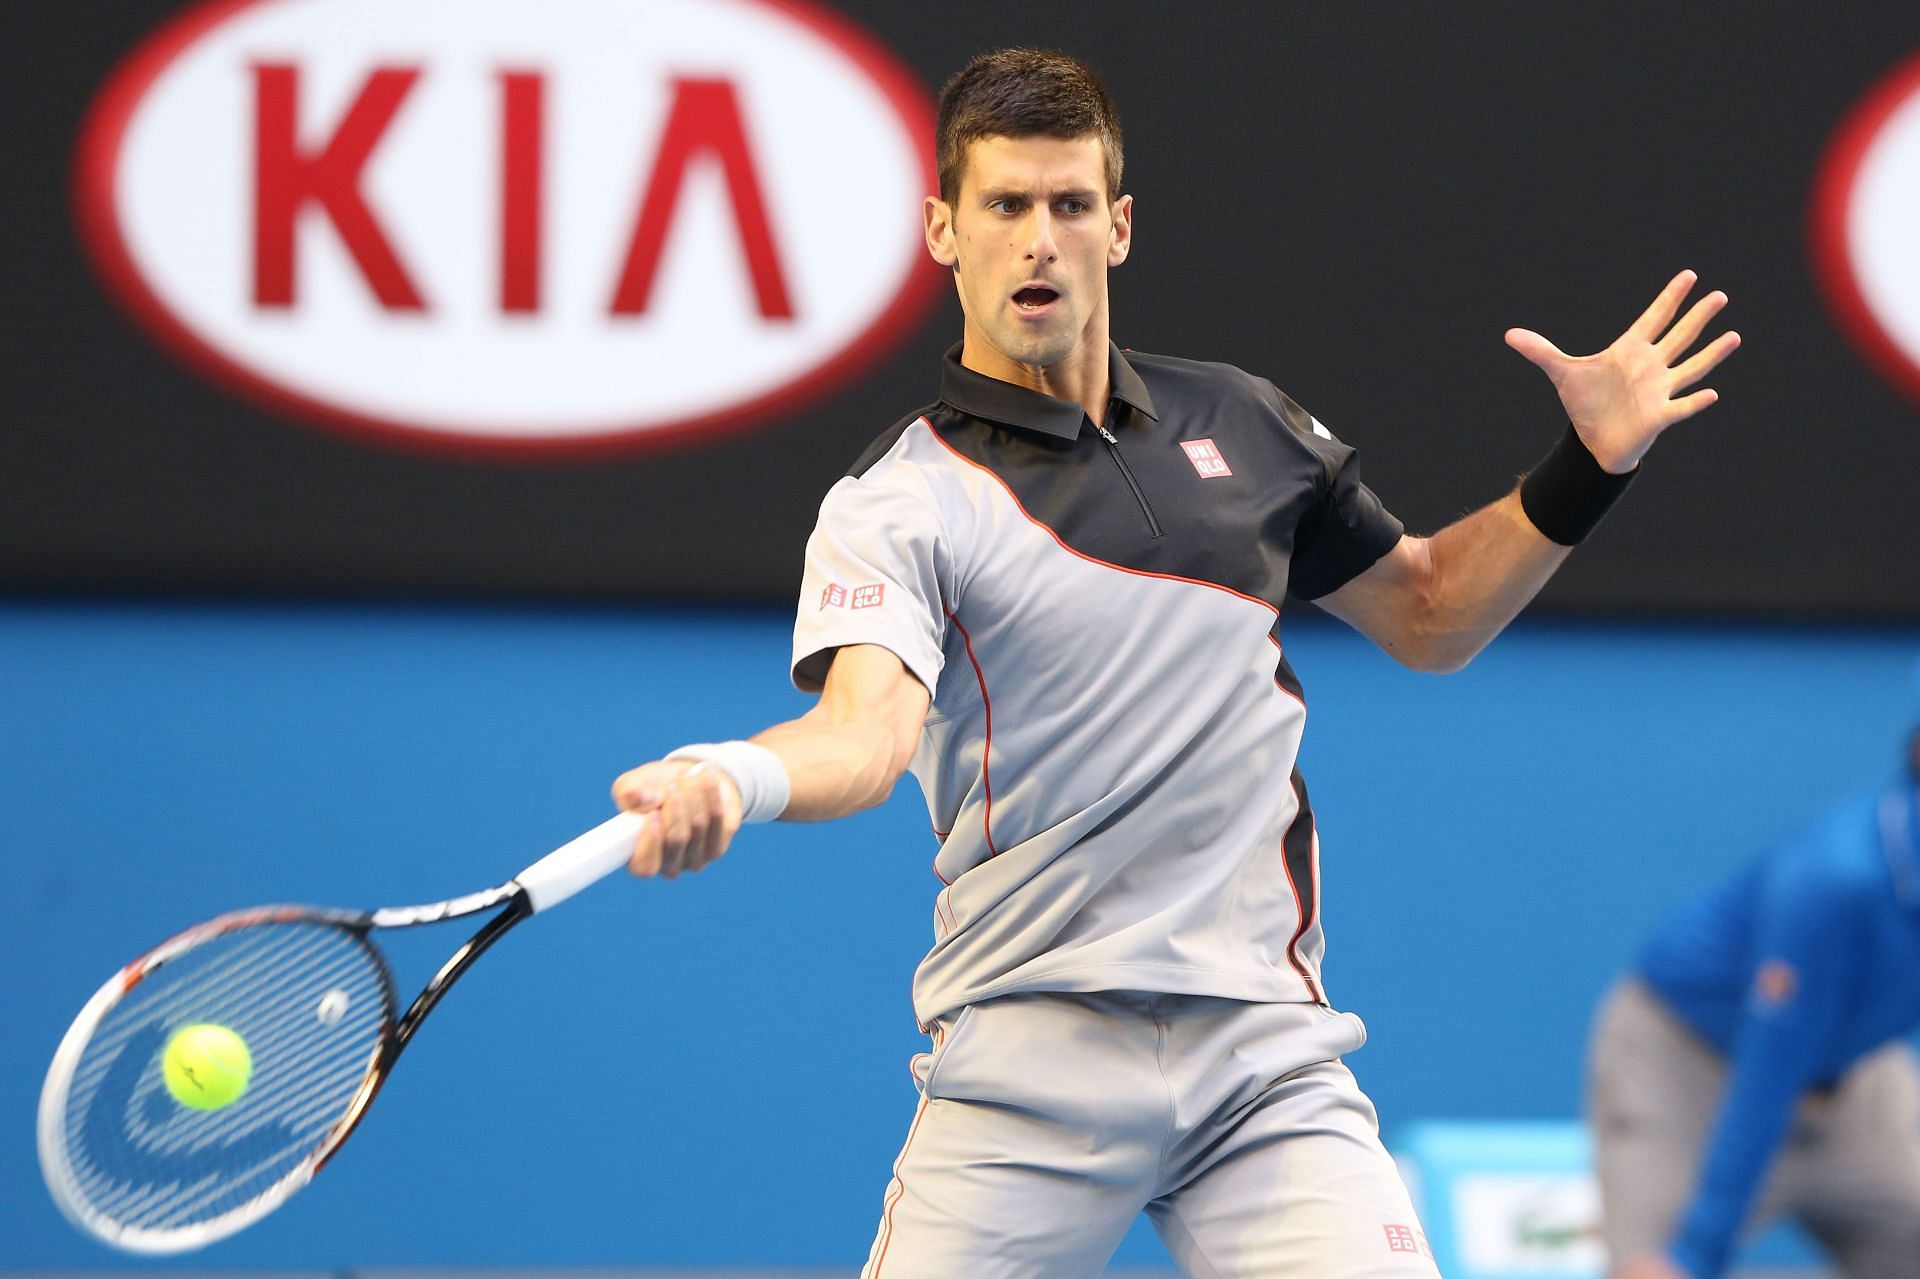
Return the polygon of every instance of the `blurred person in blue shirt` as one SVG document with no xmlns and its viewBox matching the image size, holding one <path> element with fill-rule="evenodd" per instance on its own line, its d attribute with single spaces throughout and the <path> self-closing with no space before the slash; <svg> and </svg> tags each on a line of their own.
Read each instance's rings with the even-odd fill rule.
<svg viewBox="0 0 1920 1279">
<path fill-rule="evenodd" d="M 1793 1216 L 1823 1245 L 1848 1279 L 1920 1278 L 1920 1069 L 1905 1038 L 1920 1027 L 1920 672 L 1916 668 L 1914 721 L 1902 766 L 1891 780 L 1834 807 L 1718 890 L 1671 915 L 1645 945 L 1635 971 L 1613 989 L 1597 1016 L 1589 1057 L 1588 1101 L 1614 1279 L 1720 1279 L 1743 1232 L 1782 1215 Z"/>
</svg>

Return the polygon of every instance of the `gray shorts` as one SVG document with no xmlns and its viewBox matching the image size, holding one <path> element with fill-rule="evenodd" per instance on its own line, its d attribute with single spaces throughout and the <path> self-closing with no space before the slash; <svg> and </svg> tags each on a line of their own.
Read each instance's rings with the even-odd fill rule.
<svg viewBox="0 0 1920 1279">
<path fill-rule="evenodd" d="M 1726 1062 L 1641 982 L 1628 978 L 1609 992 L 1596 1017 L 1589 1053 L 1587 1099 L 1603 1203 L 1605 1241 L 1615 1265 L 1664 1248 L 1690 1201 L 1727 1078 Z M 1811 1094 L 1804 1099 L 1765 1179 L 1746 1227 L 1750 1232 L 1783 1215 L 1797 1218 L 1853 1279 L 1913 1279 L 1920 1274 L 1920 1071 L 1909 1048 L 1896 1042 L 1862 1059 L 1830 1093 Z"/>
<path fill-rule="evenodd" d="M 1438 1279 L 1430 1251 L 1393 1162 L 1379 1142 L 1374 1109 L 1338 1058 L 1365 1041 L 1360 1019 L 1310 1004 L 1259 1004 L 1194 996 L 1036 993 L 1002 997 L 968 1007 L 934 1027 L 934 1049 L 912 1063 L 922 1097 L 884 1198 L 880 1225 L 862 1279 L 1071 1279 L 1098 1274 L 1139 1212 L 1145 1210 L 1180 1266 L 1195 1279 Z"/>
</svg>

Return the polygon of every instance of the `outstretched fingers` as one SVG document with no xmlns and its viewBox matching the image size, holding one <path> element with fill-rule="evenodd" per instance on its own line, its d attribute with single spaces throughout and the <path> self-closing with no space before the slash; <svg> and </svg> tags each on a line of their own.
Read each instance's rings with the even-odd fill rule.
<svg viewBox="0 0 1920 1279">
<path fill-rule="evenodd" d="M 1681 313 L 1682 306 L 1699 277 L 1688 269 L 1674 276 L 1649 306 L 1618 339 L 1596 354 L 1569 358 L 1542 335 L 1522 328 L 1507 331 L 1506 343 L 1547 373 L 1581 441 L 1606 470 L 1619 475 L 1635 467 L 1665 428 L 1718 402 L 1718 393 L 1706 388 L 1684 394 L 1728 357 L 1740 344 L 1738 333 L 1723 333 L 1689 356 L 1688 351 L 1727 304 L 1726 294 L 1714 290 Z"/>
<path fill-rule="evenodd" d="M 1655 345 L 1663 357 L 1670 363 L 1686 352 L 1699 337 L 1709 322 L 1727 305 L 1728 297 L 1724 292 L 1714 291 L 1697 301 L 1686 313 Z"/>
<path fill-rule="evenodd" d="M 1684 269 L 1672 279 L 1629 329 L 1628 333 L 1650 344 L 1656 343 L 1677 313 L 1682 302 L 1697 280 L 1696 272 Z"/>
<path fill-rule="evenodd" d="M 1670 411 L 1668 425 L 1684 420 L 1717 403 L 1718 397 L 1717 392 L 1709 388 L 1704 389 L 1670 402 Z"/>
<path fill-rule="evenodd" d="M 1739 347 L 1741 339 L 1737 332 L 1728 331 L 1715 339 L 1700 351 L 1677 366 L 1672 371 L 1672 390 L 1676 392 L 1697 383 L 1720 364 Z"/>
<path fill-rule="evenodd" d="M 1521 328 L 1511 328 L 1504 335 L 1506 344 L 1541 369 L 1549 369 L 1555 364 L 1570 359 L 1554 343 L 1537 332 Z"/>
</svg>

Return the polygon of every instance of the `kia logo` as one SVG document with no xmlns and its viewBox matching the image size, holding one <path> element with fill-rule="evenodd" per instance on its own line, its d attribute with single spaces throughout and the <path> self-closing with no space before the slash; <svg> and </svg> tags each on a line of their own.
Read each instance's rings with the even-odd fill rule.
<svg viewBox="0 0 1920 1279">
<path fill-rule="evenodd" d="M 188 11 L 137 48 L 104 86 L 82 131 L 75 167 L 76 206 L 84 240 L 112 291 L 166 344 L 222 383 L 308 420 L 401 443 L 467 451 L 580 453 L 684 443 L 766 425 L 864 369 L 912 329 L 941 279 L 921 244 L 919 202 L 934 186 L 931 106 L 923 89 L 889 54 L 839 16 L 790 0 L 218 0 Z"/>
<path fill-rule="evenodd" d="M 1814 260 L 1823 286 L 1846 332 L 1877 368 L 1915 399 L 1920 401 L 1920 55 L 1915 55 L 1874 87 L 1852 111 L 1829 145 L 1816 186 L 1812 222 Z"/>
</svg>

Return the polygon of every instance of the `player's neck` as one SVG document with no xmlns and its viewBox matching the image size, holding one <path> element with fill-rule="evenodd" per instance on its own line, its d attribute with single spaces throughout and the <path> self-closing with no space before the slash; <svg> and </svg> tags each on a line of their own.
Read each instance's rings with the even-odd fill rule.
<svg viewBox="0 0 1920 1279">
<path fill-rule="evenodd" d="M 1060 400 L 1079 403 L 1095 425 L 1103 424 L 1111 392 L 1108 342 L 1105 324 L 1091 326 L 1068 356 L 1050 365 L 1031 365 L 1010 358 L 998 349 L 969 321 L 964 327 L 961 365 L 978 373 L 1036 391 Z"/>
</svg>

